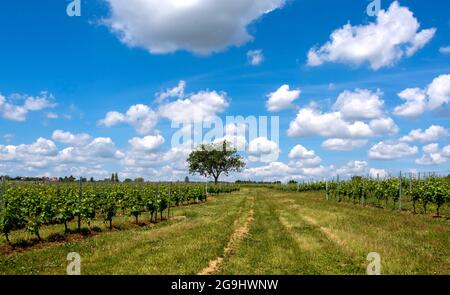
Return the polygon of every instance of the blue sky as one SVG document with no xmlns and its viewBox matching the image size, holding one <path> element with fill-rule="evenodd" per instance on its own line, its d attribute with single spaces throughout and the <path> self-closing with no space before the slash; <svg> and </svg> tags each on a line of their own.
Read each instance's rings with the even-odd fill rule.
<svg viewBox="0 0 450 295">
<path fill-rule="evenodd" d="M 81 1 L 81 17 L 68 17 L 65 10 L 70 1 L 18 1 L 7 1 L 0 5 L 0 34 L 2 42 L 0 58 L 0 174 L 17 175 L 77 175 L 103 177 L 117 171 L 124 177 L 138 177 L 165 179 L 182 179 L 187 173 L 183 163 L 188 150 L 171 146 L 171 137 L 175 131 L 169 127 L 175 111 L 186 110 L 181 102 L 190 103 L 188 117 L 197 114 L 225 116 L 280 116 L 280 141 L 274 145 L 269 138 L 247 143 L 247 152 L 242 153 L 248 163 L 246 171 L 230 178 L 280 179 L 329 177 L 337 175 L 396 173 L 400 170 L 449 172 L 450 154 L 449 108 L 450 94 L 450 25 L 448 1 L 435 1 L 431 4 L 421 0 L 395 1 L 381 0 L 382 16 L 369 17 L 365 10 L 370 1 L 280 0 L 208 1 L 204 0 L 168 1 L 166 5 L 156 5 L 157 0 L 103 0 Z M 185 82 L 184 91 L 159 102 L 155 101 L 160 94 L 179 85 L 180 80 Z M 259 64 L 253 66 L 247 54 L 257 49 L 264 58 Z M 401 112 L 399 108 L 406 102 L 397 95 L 405 89 L 410 103 Z M 138 118 L 126 114 L 128 109 L 141 104 Z M 268 161 L 260 158 L 266 153 L 279 151 L 279 157 Z M 383 130 L 376 129 L 373 120 L 383 119 Z M 271 93 L 275 111 L 270 111 L 267 104 Z M 106 123 L 108 112 L 119 112 Z M 284 85 L 289 85 L 289 91 L 276 93 Z M 338 40 L 332 40 L 332 32 L 341 33 Z"/>
</svg>

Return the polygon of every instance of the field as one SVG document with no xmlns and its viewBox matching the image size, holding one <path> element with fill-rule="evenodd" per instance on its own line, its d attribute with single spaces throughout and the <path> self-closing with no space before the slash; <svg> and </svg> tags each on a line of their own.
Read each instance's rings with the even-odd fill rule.
<svg viewBox="0 0 450 295">
<path fill-rule="evenodd" d="M 40 234 L 42 241 L 37 243 L 26 243 L 35 237 L 24 230 L 13 230 L 9 235 L 15 246 L 14 250 L 2 238 L 0 242 L 0 274 L 65 274 L 67 264 L 66 257 L 69 252 L 78 252 L 81 256 L 81 270 L 83 274 L 365 274 L 367 264 L 366 257 L 369 252 L 378 252 L 381 256 L 382 274 L 450 274 L 450 228 L 448 218 L 433 218 L 433 214 L 418 214 L 330 200 L 326 200 L 323 192 L 295 192 L 248 186 L 237 192 L 209 196 L 208 201 L 173 207 L 170 212 L 171 218 L 157 223 L 146 222 L 151 218 L 144 213 L 140 218 L 141 223 L 136 224 L 133 216 L 117 214 L 112 230 L 101 220 L 94 219 L 90 227 L 96 231 L 64 234 L 64 224 L 55 224 L 42 227 Z M 69 221 L 68 228 L 77 228 L 76 219 Z"/>
</svg>

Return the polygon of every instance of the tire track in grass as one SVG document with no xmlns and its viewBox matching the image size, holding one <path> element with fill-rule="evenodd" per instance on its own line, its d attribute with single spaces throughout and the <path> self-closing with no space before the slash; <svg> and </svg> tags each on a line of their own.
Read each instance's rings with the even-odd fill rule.
<svg viewBox="0 0 450 295">
<path fill-rule="evenodd" d="M 329 229 L 321 226 L 312 218 L 298 214 L 289 210 L 278 208 L 277 213 L 280 222 L 292 238 L 296 241 L 299 248 L 306 257 L 309 257 L 309 265 L 313 273 L 318 270 L 322 274 L 351 274 L 362 273 L 364 267 L 362 258 L 357 260 L 344 241 L 337 236 Z"/>
<path fill-rule="evenodd" d="M 247 214 L 247 218 L 245 220 L 244 224 L 236 228 L 236 229 L 231 236 L 225 248 L 224 247 L 223 255 L 216 258 L 210 261 L 207 267 L 201 270 L 198 274 L 201 275 L 210 275 L 218 272 L 223 263 L 224 259 L 230 256 L 233 251 L 237 248 L 240 243 L 248 234 L 250 230 L 251 225 L 254 219 L 254 209 L 253 211 L 254 198 L 250 198 L 251 202 L 250 209 Z M 240 224 L 239 218 L 235 220 L 235 225 Z"/>
</svg>

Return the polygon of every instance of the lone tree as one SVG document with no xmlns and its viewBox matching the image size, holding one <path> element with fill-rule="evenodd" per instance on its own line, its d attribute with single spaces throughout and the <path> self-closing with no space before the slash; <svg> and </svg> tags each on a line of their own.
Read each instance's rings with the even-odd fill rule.
<svg viewBox="0 0 450 295">
<path fill-rule="evenodd" d="M 228 175 L 231 172 L 240 172 L 245 166 L 241 156 L 237 154 L 236 149 L 232 148 L 230 143 L 226 141 L 218 143 L 204 144 L 200 145 L 197 149 L 191 152 L 187 160 L 189 167 L 189 172 L 192 174 L 199 174 L 206 177 L 213 177 L 215 184 L 217 184 L 220 174 Z"/>
</svg>

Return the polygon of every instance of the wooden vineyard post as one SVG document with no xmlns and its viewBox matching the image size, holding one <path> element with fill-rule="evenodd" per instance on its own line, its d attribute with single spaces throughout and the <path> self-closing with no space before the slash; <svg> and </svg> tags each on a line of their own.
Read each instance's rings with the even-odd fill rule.
<svg viewBox="0 0 450 295">
<path fill-rule="evenodd" d="M 169 185 L 168 200 L 168 221 L 170 218 L 170 213 L 171 197 L 171 188 L 172 182 L 170 182 Z"/>
<path fill-rule="evenodd" d="M 401 212 L 402 208 L 402 173 L 400 170 L 399 179 L 399 209 Z"/>
<path fill-rule="evenodd" d="M 81 230 L 81 215 L 82 197 L 82 178 L 80 175 L 79 186 L 79 205 L 78 222 L 77 227 L 79 233 Z"/>
<path fill-rule="evenodd" d="M 337 175 L 337 183 L 336 194 L 336 198 L 338 202 L 340 201 L 339 194 L 339 175 Z"/>
<path fill-rule="evenodd" d="M 326 189 L 326 199 L 328 202 L 329 198 L 328 185 L 328 181 L 327 179 L 325 183 Z"/>
<path fill-rule="evenodd" d="M 156 200 L 159 200 L 159 181 L 157 181 L 156 184 Z M 157 209 L 156 212 L 155 223 L 157 223 L 158 211 L 160 209 Z M 162 220 L 162 215 L 161 217 L 161 222 Z"/>
<path fill-rule="evenodd" d="M 4 212 L 3 211 L 4 201 L 5 197 L 6 185 L 6 177 L 4 176 L 2 176 L 1 183 L 0 201 L 0 213 Z"/>
<path fill-rule="evenodd" d="M 299 192 L 300 183 L 298 181 L 297 184 L 297 192 Z"/>
<path fill-rule="evenodd" d="M 365 188 L 364 183 L 365 185 L 364 179 L 364 175 L 362 178 L 362 189 L 361 202 L 364 207 L 365 204 Z"/>
<path fill-rule="evenodd" d="M 410 171 L 409 176 L 409 201 L 411 201 L 412 191 L 412 174 Z"/>
</svg>

